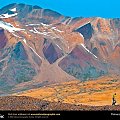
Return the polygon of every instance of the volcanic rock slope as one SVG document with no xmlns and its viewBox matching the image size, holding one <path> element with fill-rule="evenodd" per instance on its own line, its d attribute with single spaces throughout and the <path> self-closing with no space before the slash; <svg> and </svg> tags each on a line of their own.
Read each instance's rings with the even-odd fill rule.
<svg viewBox="0 0 120 120">
<path fill-rule="evenodd" d="M 95 79 L 101 76 L 112 74 L 116 74 L 116 75 L 120 73 L 120 66 L 119 62 L 120 56 L 120 19 L 106 19 L 97 17 L 95 18 L 85 18 L 81 17 L 75 18 L 64 16 L 54 11 L 48 9 L 44 9 L 38 6 L 34 6 L 22 4 L 17 4 L 13 3 L 0 9 L 0 96 L 12 92 L 16 92 L 38 87 L 50 84 L 63 82 L 80 79 L 79 80 L 83 81 L 91 79 Z"/>
</svg>

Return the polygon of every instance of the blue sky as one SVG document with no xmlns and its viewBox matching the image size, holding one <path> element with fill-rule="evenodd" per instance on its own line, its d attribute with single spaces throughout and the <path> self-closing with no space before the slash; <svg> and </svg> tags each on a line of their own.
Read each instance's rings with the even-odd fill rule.
<svg viewBox="0 0 120 120">
<path fill-rule="evenodd" d="M 82 16 L 85 17 L 93 17 L 98 16 L 96 17 L 113 18 L 120 18 L 120 0 L 0 0 L 0 8 L 2 8 L 2 7 L 11 3 L 24 3 L 32 5 L 37 5 L 44 8 L 48 8 L 58 12 L 64 15 L 74 17 Z"/>
</svg>

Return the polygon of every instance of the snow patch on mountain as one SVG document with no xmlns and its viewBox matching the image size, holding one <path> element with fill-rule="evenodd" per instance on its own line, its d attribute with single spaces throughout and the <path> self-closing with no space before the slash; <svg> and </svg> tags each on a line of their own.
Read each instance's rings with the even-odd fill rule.
<svg viewBox="0 0 120 120">
<path fill-rule="evenodd" d="M 84 39 L 84 37 L 80 32 L 80 36 Z"/>
<path fill-rule="evenodd" d="M 27 24 L 29 25 L 24 25 L 27 26 L 39 26 L 41 24 Z"/>
<path fill-rule="evenodd" d="M 13 9 L 9 9 L 11 10 L 9 11 L 16 12 L 17 9 L 16 8 L 12 8 Z"/>
<path fill-rule="evenodd" d="M 8 18 L 12 17 L 17 16 L 18 13 L 10 14 L 7 13 L 5 14 L 0 15 L 0 18 Z"/>
<path fill-rule="evenodd" d="M 27 43 L 26 39 L 23 39 L 23 42 L 35 53 L 42 61 L 42 58 L 31 46 L 27 44 Z"/>
<path fill-rule="evenodd" d="M 90 23 L 92 21 L 89 21 L 85 23 L 75 29 L 76 30 Z"/>
<path fill-rule="evenodd" d="M 97 56 L 95 55 L 91 52 L 90 53 L 90 49 L 89 51 L 86 46 L 82 43 L 81 44 L 81 45 L 87 52 L 91 54 L 97 59 Z"/>
<path fill-rule="evenodd" d="M 0 27 L 10 32 L 13 32 L 25 30 L 26 29 L 17 28 L 15 27 L 11 24 L 6 22 L 0 21 Z"/>
<path fill-rule="evenodd" d="M 46 27 L 50 27 L 52 25 L 50 24 L 51 25 L 47 24 L 41 23 L 42 26 Z"/>
<path fill-rule="evenodd" d="M 48 37 L 52 37 L 50 38 L 54 39 L 56 38 L 49 34 L 52 32 L 41 32 L 39 31 L 34 27 L 33 31 L 32 29 L 30 30 L 29 31 L 36 34 L 43 35 Z"/>
<path fill-rule="evenodd" d="M 57 44 L 56 44 L 58 48 L 62 50 L 62 48 Z"/>
<path fill-rule="evenodd" d="M 14 36 L 21 39 L 22 37 L 19 36 L 13 33 L 12 32 L 13 36 Z"/>
<path fill-rule="evenodd" d="M 61 33 L 61 32 L 65 32 L 63 31 L 62 31 L 56 28 L 57 27 L 52 27 L 51 29 Z"/>
<path fill-rule="evenodd" d="M 39 32 L 35 27 L 34 30 L 30 30 L 28 31 L 38 34 L 47 36 L 46 35 L 49 33 L 45 32 Z"/>
</svg>

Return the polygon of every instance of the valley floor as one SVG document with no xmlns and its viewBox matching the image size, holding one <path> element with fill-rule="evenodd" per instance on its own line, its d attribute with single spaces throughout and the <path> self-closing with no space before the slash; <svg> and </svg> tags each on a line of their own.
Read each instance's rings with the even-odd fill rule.
<svg viewBox="0 0 120 120">
<path fill-rule="evenodd" d="M 73 110 L 82 111 L 104 111 L 102 110 L 109 111 L 118 110 L 119 112 L 120 108 L 120 105 L 112 106 L 92 106 L 82 105 L 78 105 L 63 103 L 43 101 L 36 98 L 29 97 L 23 96 L 8 96 L 4 97 L 0 97 L 0 108 L 1 112 L 3 110 L 42 110 L 40 111 L 46 110 L 44 111 L 49 110 L 47 111 L 56 110 L 63 110 L 68 111 L 70 110 L 75 111 Z"/>
<path fill-rule="evenodd" d="M 86 81 L 87 82 L 74 81 L 76 80 L 69 82 L 63 83 L 56 85 L 51 85 L 40 88 L 30 90 L 15 94 L 12 95 L 19 96 L 27 96 L 40 99 L 40 100 L 44 100 L 52 102 L 69 103 L 67 104 L 82 105 L 96 106 L 100 106 L 111 105 L 112 103 L 112 97 L 115 92 L 118 95 L 116 96 L 117 104 L 115 105 L 119 105 L 120 103 L 120 77 L 118 76 L 109 76 L 105 77 L 102 77 L 96 80 Z"/>
</svg>

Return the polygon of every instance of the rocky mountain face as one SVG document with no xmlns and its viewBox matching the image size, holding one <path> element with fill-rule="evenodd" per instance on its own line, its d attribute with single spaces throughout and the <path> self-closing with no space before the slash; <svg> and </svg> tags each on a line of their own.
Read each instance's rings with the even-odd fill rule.
<svg viewBox="0 0 120 120">
<path fill-rule="evenodd" d="M 0 72 L 0 94 L 4 94 L 14 91 L 19 91 L 33 88 L 55 83 L 64 82 L 72 80 L 77 79 L 84 81 L 91 79 L 95 79 L 101 76 L 112 74 L 116 74 L 116 75 L 120 73 L 120 66 L 119 62 L 120 56 L 120 19 L 106 19 L 97 17 L 95 18 L 81 18 L 83 17 L 75 18 L 67 17 L 60 14 L 54 11 L 48 9 L 44 9 L 38 6 L 34 6 L 22 4 L 17 4 L 13 3 L 0 9 Z"/>
</svg>

